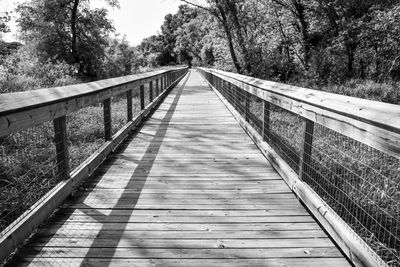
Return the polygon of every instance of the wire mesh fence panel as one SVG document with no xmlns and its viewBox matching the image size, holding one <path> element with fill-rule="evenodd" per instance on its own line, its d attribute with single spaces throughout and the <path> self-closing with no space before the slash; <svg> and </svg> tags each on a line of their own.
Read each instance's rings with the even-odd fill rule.
<svg viewBox="0 0 400 267">
<path fill-rule="evenodd" d="M 379 256 L 391 266 L 400 266 L 400 222 L 400 160 L 381 152 L 362 143 L 320 125 L 315 125 L 310 160 L 308 164 L 309 170 L 303 174 L 303 180 L 313 188 L 328 204 L 346 222 L 376 251 Z"/>
<path fill-rule="evenodd" d="M 147 107 L 149 105 L 150 101 L 150 87 L 149 83 L 145 83 L 144 86 L 144 107 Z"/>
<path fill-rule="evenodd" d="M 68 148 L 70 164 L 70 170 L 73 170 L 77 167 L 104 144 L 104 123 L 103 104 L 97 104 L 79 110 L 67 116 L 67 128 Z"/>
<path fill-rule="evenodd" d="M 134 118 L 135 116 L 135 115 L 139 114 L 141 110 L 140 107 L 140 95 L 139 88 L 134 88 L 132 91 L 132 110 Z"/>
<path fill-rule="evenodd" d="M 400 160 L 344 135 L 308 120 L 298 115 L 260 99 L 235 85 L 207 72 L 203 75 L 225 98 L 299 176 L 306 183 L 339 215 L 390 267 L 400 266 Z"/>
<path fill-rule="evenodd" d="M 270 104 L 270 118 L 269 129 L 265 129 L 265 133 L 268 138 L 268 142 L 271 147 L 275 150 L 296 173 L 298 173 L 299 169 L 300 154 L 303 134 L 302 136 L 303 129 L 302 128 L 303 123 L 303 119 L 299 116 L 293 113 L 283 109 L 275 105 Z"/>
<path fill-rule="evenodd" d="M 248 123 L 261 135 L 262 135 L 263 125 L 263 104 L 261 99 L 256 96 L 249 94 L 248 93 L 247 99 L 248 104 L 247 102 L 248 111 L 247 109 Z"/>
<path fill-rule="evenodd" d="M 20 221 L 23 217 L 19 218 L 22 214 L 30 208 L 42 197 L 52 189 L 62 178 L 59 174 L 57 165 L 54 135 L 54 128 L 52 122 L 48 122 L 28 129 L 11 134 L 4 137 L 0 137 L 0 229 L 0 237 Z"/>
<path fill-rule="evenodd" d="M 127 122 L 128 115 L 127 112 L 127 97 L 125 93 L 116 96 L 112 98 L 111 103 L 111 115 L 112 135 L 113 135 L 119 131 Z"/>
</svg>

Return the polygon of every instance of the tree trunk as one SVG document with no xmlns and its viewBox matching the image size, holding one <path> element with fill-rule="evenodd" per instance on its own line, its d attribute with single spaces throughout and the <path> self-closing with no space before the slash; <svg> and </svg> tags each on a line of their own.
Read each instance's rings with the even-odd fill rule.
<svg viewBox="0 0 400 267">
<path fill-rule="evenodd" d="M 309 68 L 310 54 L 309 34 L 308 29 L 308 23 L 306 19 L 305 12 L 305 6 L 297 0 L 292 0 L 292 3 L 295 11 L 295 15 L 296 15 L 299 21 L 300 25 L 300 33 L 302 38 L 302 42 L 304 58 L 304 63 L 306 71 Z"/>
<path fill-rule="evenodd" d="M 353 76 L 353 71 L 354 55 L 355 49 L 353 44 L 348 44 L 346 45 L 347 57 L 347 76 L 348 78 L 352 78 Z"/>
<path fill-rule="evenodd" d="M 236 69 L 239 74 L 242 74 L 242 69 L 239 63 L 234 49 L 232 33 L 231 33 L 227 19 L 225 12 L 223 9 L 223 7 L 218 4 L 217 3 L 218 10 L 221 16 L 221 22 L 222 24 L 227 37 L 229 49 L 233 62 L 234 65 Z"/>
<path fill-rule="evenodd" d="M 244 61 L 244 67 L 247 73 L 246 74 L 251 76 L 252 72 L 251 57 L 247 48 L 246 43 L 248 43 L 245 39 L 241 24 L 240 23 L 238 16 L 238 12 L 237 10 L 235 1 L 226 1 L 228 11 L 232 20 L 232 24 L 234 25 L 238 43 L 239 46 L 243 55 Z"/>
<path fill-rule="evenodd" d="M 74 63 L 79 63 L 79 56 L 77 48 L 77 29 L 76 31 L 77 16 L 79 1 L 80 0 L 74 0 L 73 8 L 72 9 L 70 25 L 71 29 L 71 36 L 72 34 L 71 43 L 71 51 L 74 61 Z"/>
</svg>

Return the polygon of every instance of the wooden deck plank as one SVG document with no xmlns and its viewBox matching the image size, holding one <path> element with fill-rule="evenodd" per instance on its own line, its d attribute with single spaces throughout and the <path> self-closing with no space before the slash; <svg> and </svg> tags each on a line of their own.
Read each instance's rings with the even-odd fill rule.
<svg viewBox="0 0 400 267">
<path fill-rule="evenodd" d="M 55 213 L 49 221 L 17 254 L 12 262 L 13 266 L 45 265 L 94 266 L 238 266 L 350 266 L 344 257 L 301 204 L 283 180 L 275 171 L 225 107 L 196 71 L 192 71 L 170 94 L 140 130 L 122 144 L 121 148 L 104 163 L 90 180 Z"/>
<path fill-rule="evenodd" d="M 280 267 L 286 266 L 307 267 L 318 267 L 322 266 L 327 267 L 347 266 L 347 261 L 343 258 L 277 258 L 255 259 L 175 259 L 124 259 L 114 258 L 111 263 L 107 259 L 91 258 L 71 258 L 67 260 L 61 259 L 47 258 L 27 258 L 21 259 L 21 266 L 27 266 L 31 263 L 42 266 L 60 266 L 64 267 L 66 263 L 71 264 L 73 266 L 102 266 L 106 265 L 111 267 L 128 266 L 136 267 L 151 266 L 169 266 L 173 267 L 177 266 L 181 266 L 185 267 L 190 266 L 196 267 L 215 266 L 227 267 L 236 266 L 257 266 Z"/>
</svg>

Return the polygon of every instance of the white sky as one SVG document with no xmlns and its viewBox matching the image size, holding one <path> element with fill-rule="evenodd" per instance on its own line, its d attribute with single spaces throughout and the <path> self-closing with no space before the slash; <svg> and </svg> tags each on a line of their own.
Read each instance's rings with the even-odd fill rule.
<svg viewBox="0 0 400 267">
<path fill-rule="evenodd" d="M 165 16 L 170 13 L 174 14 L 178 10 L 178 6 L 183 3 L 179 0 L 119 0 L 120 9 L 113 9 L 109 8 L 109 18 L 114 21 L 116 32 L 127 36 L 127 40 L 133 45 L 138 45 L 143 39 L 159 32 Z M 0 0 L 0 12 L 11 11 L 16 7 L 17 3 L 24 1 L 22 0 Z M 17 28 L 14 22 L 9 24 L 12 32 L 3 36 L 3 40 L 10 41 L 17 40 L 15 35 Z M 92 5 L 95 7 L 101 7 L 106 6 L 103 0 L 91 0 Z M 14 21 L 16 14 L 13 14 Z"/>
</svg>

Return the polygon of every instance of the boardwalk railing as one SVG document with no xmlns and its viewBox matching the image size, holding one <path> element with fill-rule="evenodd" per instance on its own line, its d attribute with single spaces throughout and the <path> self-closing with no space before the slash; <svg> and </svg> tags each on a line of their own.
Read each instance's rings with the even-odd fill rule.
<svg viewBox="0 0 400 267">
<path fill-rule="evenodd" d="M 187 68 L 175 67 L 162 70 L 76 85 L 0 95 L 0 250 L 0 264 L 32 233 L 34 229 L 48 217 L 74 190 L 83 180 L 93 173 L 100 164 L 157 105 L 170 89 L 180 81 L 187 72 Z"/>
<path fill-rule="evenodd" d="M 200 72 L 220 96 L 236 118 L 292 189 L 349 258 L 357 266 L 400 266 L 399 252 L 400 248 L 400 106 L 307 89 L 271 82 L 213 69 L 199 68 Z"/>
</svg>

